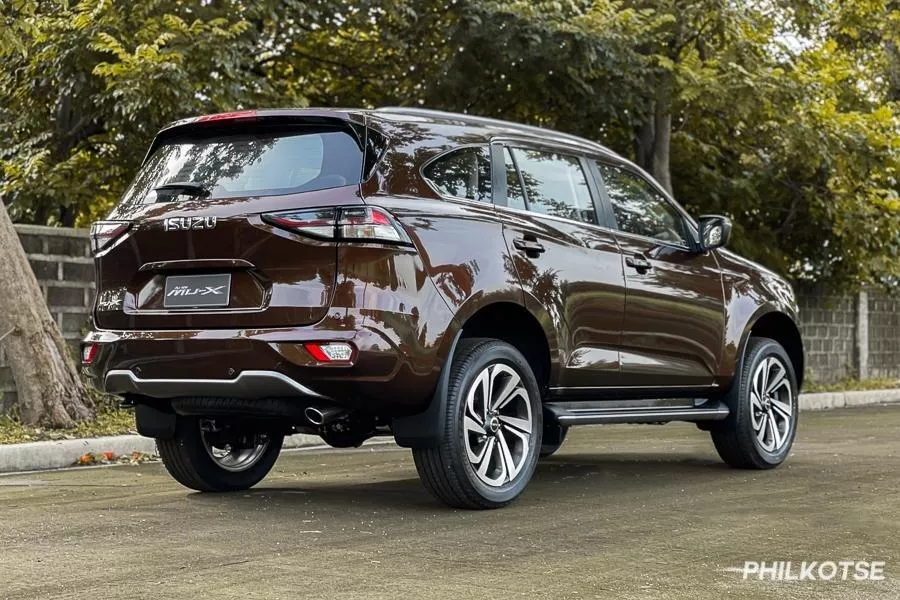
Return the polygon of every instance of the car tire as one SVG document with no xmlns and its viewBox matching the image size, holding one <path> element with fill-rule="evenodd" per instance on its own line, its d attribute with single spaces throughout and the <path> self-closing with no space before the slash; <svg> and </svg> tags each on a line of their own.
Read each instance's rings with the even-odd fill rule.
<svg viewBox="0 0 900 600">
<path fill-rule="evenodd" d="M 566 438 L 569 428 L 556 422 L 548 422 L 545 418 L 545 422 L 541 447 L 539 455 L 542 459 L 548 457 L 556 453 L 563 444 Z"/>
<path fill-rule="evenodd" d="M 257 484 L 268 474 L 278 457 L 283 441 L 283 434 L 273 433 L 232 434 L 233 443 L 227 444 L 223 440 L 212 441 L 212 433 L 204 431 L 203 427 L 210 421 L 197 417 L 178 416 L 175 433 L 171 439 L 157 439 L 157 445 L 160 456 L 166 469 L 174 479 L 184 486 L 202 492 L 221 492 L 245 490 Z"/>
<path fill-rule="evenodd" d="M 737 377 L 724 399 L 730 410 L 728 418 L 712 425 L 711 435 L 718 454 L 729 466 L 746 469 L 771 469 L 782 463 L 790 452 L 796 433 L 798 418 L 798 384 L 791 360 L 782 346 L 773 339 L 754 337 L 749 340 Z"/>
<path fill-rule="evenodd" d="M 414 462 L 421 479 L 431 494 L 450 506 L 469 509 L 490 509 L 502 507 L 516 499 L 526 487 L 533 474 L 541 445 L 543 417 L 539 389 L 530 365 L 517 349 L 503 341 L 481 338 L 461 339 L 451 366 L 441 441 L 437 447 L 413 449 Z"/>
</svg>

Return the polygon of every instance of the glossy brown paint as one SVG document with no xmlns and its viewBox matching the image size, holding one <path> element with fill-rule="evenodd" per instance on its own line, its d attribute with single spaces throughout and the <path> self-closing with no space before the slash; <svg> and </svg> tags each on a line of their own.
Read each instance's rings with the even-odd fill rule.
<svg viewBox="0 0 900 600">
<path fill-rule="evenodd" d="M 667 386 L 704 387 L 713 385 L 721 357 L 725 320 L 722 285 L 714 253 L 697 252 L 646 239 L 617 234 L 627 290 L 621 352 L 623 382 L 629 386 Z M 626 263 L 627 257 L 641 257 L 649 262 L 650 268 L 640 270 Z"/>
<path fill-rule="evenodd" d="M 525 294 L 525 306 L 535 314 L 546 314 L 559 340 L 558 353 L 550 359 L 558 361 L 558 377 L 551 381 L 551 387 L 572 388 L 621 385 L 619 349 L 621 345 L 625 298 L 625 291 L 620 254 L 613 234 L 603 229 L 522 211 L 498 209 L 503 214 L 504 234 L 515 269 Z M 536 240 L 545 250 L 537 254 L 517 249 L 513 243 L 518 239 Z"/>
<path fill-rule="evenodd" d="M 337 244 L 294 234 L 264 223 L 260 217 L 261 213 L 322 206 L 362 205 L 357 185 L 292 195 L 158 203 L 116 207 L 110 216 L 110 220 L 126 220 L 132 223 L 130 230 L 110 248 L 97 257 L 96 264 L 100 286 L 93 316 L 98 327 L 116 330 L 138 330 L 234 327 L 275 327 L 317 323 L 327 314 L 336 283 Z M 187 311 L 167 310 L 162 306 L 165 276 L 204 271 L 232 274 L 229 309 Z M 184 217 L 217 217 L 217 227 L 208 230 L 164 231 L 165 218 Z M 242 261 L 222 269 L 225 260 Z"/>
<path fill-rule="evenodd" d="M 550 355 L 549 390 L 555 393 L 578 392 L 586 399 L 614 394 L 650 397 L 719 389 L 729 384 L 754 321 L 769 312 L 796 319 L 796 307 L 790 287 L 777 276 L 727 251 L 697 253 L 618 234 L 606 221 L 597 226 L 505 208 L 495 185 L 494 205 L 440 197 L 421 175 L 422 167 L 441 153 L 460 145 L 484 144 L 511 136 L 591 158 L 614 155 L 589 141 L 461 116 L 325 111 L 327 118 L 347 118 L 385 137 L 387 148 L 360 185 L 291 195 L 118 207 L 109 217 L 133 222 L 131 231 L 97 259 L 98 291 L 94 330 L 85 341 L 103 343 L 96 362 L 86 369 L 99 387 L 109 369 L 129 369 L 147 379 L 229 379 L 244 370 L 273 370 L 292 378 L 334 402 L 384 416 L 408 415 L 427 408 L 458 332 L 490 305 L 517 307 L 541 328 Z M 386 208 L 409 235 L 412 247 L 320 241 L 274 228 L 261 220 L 261 213 L 300 208 L 364 204 Z M 233 286 L 230 308 L 187 312 L 161 309 L 159 292 L 164 275 L 183 272 L 232 272 Z M 350 341 L 358 350 L 352 365 L 319 366 L 302 346 L 305 341 Z M 210 231 L 162 232 L 161 223 L 168 216 L 217 216 L 219 224 Z M 535 257 L 516 248 L 513 240 L 526 234 L 540 241 L 546 250 Z M 654 264 L 650 273 L 631 272 L 624 257 L 640 252 Z M 598 211 L 607 209 L 597 194 Z"/>
</svg>

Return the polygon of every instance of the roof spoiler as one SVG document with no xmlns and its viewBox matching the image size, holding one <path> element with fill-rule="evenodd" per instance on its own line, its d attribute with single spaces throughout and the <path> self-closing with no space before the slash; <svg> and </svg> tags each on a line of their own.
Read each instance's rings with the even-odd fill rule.
<svg viewBox="0 0 900 600">
<path fill-rule="evenodd" d="M 252 109 L 212 114 L 178 120 L 168 124 L 161 129 L 154 138 L 141 163 L 143 165 L 161 144 L 187 131 L 201 130 L 207 127 L 220 127 L 228 123 L 243 124 L 254 122 L 270 122 L 281 121 L 285 123 L 299 124 L 343 126 L 352 132 L 361 149 L 365 149 L 366 137 L 366 123 L 364 114 L 353 111 L 322 109 Z"/>
</svg>

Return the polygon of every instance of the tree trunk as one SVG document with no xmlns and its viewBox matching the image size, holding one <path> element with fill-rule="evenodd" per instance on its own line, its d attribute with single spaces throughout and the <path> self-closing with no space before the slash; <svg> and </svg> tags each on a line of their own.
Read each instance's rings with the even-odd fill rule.
<svg viewBox="0 0 900 600">
<path fill-rule="evenodd" d="M 669 194 L 673 194 L 670 169 L 671 126 L 672 118 L 668 105 L 664 103 L 658 100 L 654 117 L 655 125 L 655 135 L 650 172 Z"/>
<path fill-rule="evenodd" d="M 0 201 L 0 317 L 0 342 L 10 365 L 17 390 L 20 418 L 24 424 L 63 428 L 72 427 L 76 422 L 93 418 L 93 407 L 69 354 L 68 348 L 50 313 L 3 202 Z"/>
<path fill-rule="evenodd" d="M 671 108 L 672 86 L 671 78 L 667 77 L 658 84 L 657 93 L 653 113 L 648 115 L 642 124 L 636 129 L 634 143 L 636 163 L 647 171 L 671 194 L 673 193 L 670 168 L 670 156 L 672 121 Z"/>
</svg>

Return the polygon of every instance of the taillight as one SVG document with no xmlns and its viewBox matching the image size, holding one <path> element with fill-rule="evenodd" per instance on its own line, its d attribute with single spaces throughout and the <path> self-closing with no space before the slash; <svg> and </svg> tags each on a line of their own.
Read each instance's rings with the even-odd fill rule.
<svg viewBox="0 0 900 600">
<path fill-rule="evenodd" d="M 335 239 L 336 215 L 336 209 L 320 209 L 316 210 L 306 210 L 277 213 L 263 215 L 263 220 L 277 226 L 294 232 L 321 238 L 330 239 Z"/>
<path fill-rule="evenodd" d="M 95 255 L 108 246 L 129 228 L 130 223 L 123 221 L 100 221 L 92 224 L 90 234 L 92 251 Z"/>
<path fill-rule="evenodd" d="M 284 229 L 318 238 L 345 241 L 374 242 L 398 244 L 410 244 L 411 242 L 403 230 L 386 210 L 375 207 L 347 207 L 290 211 L 263 215 L 263 220 Z"/>
</svg>

